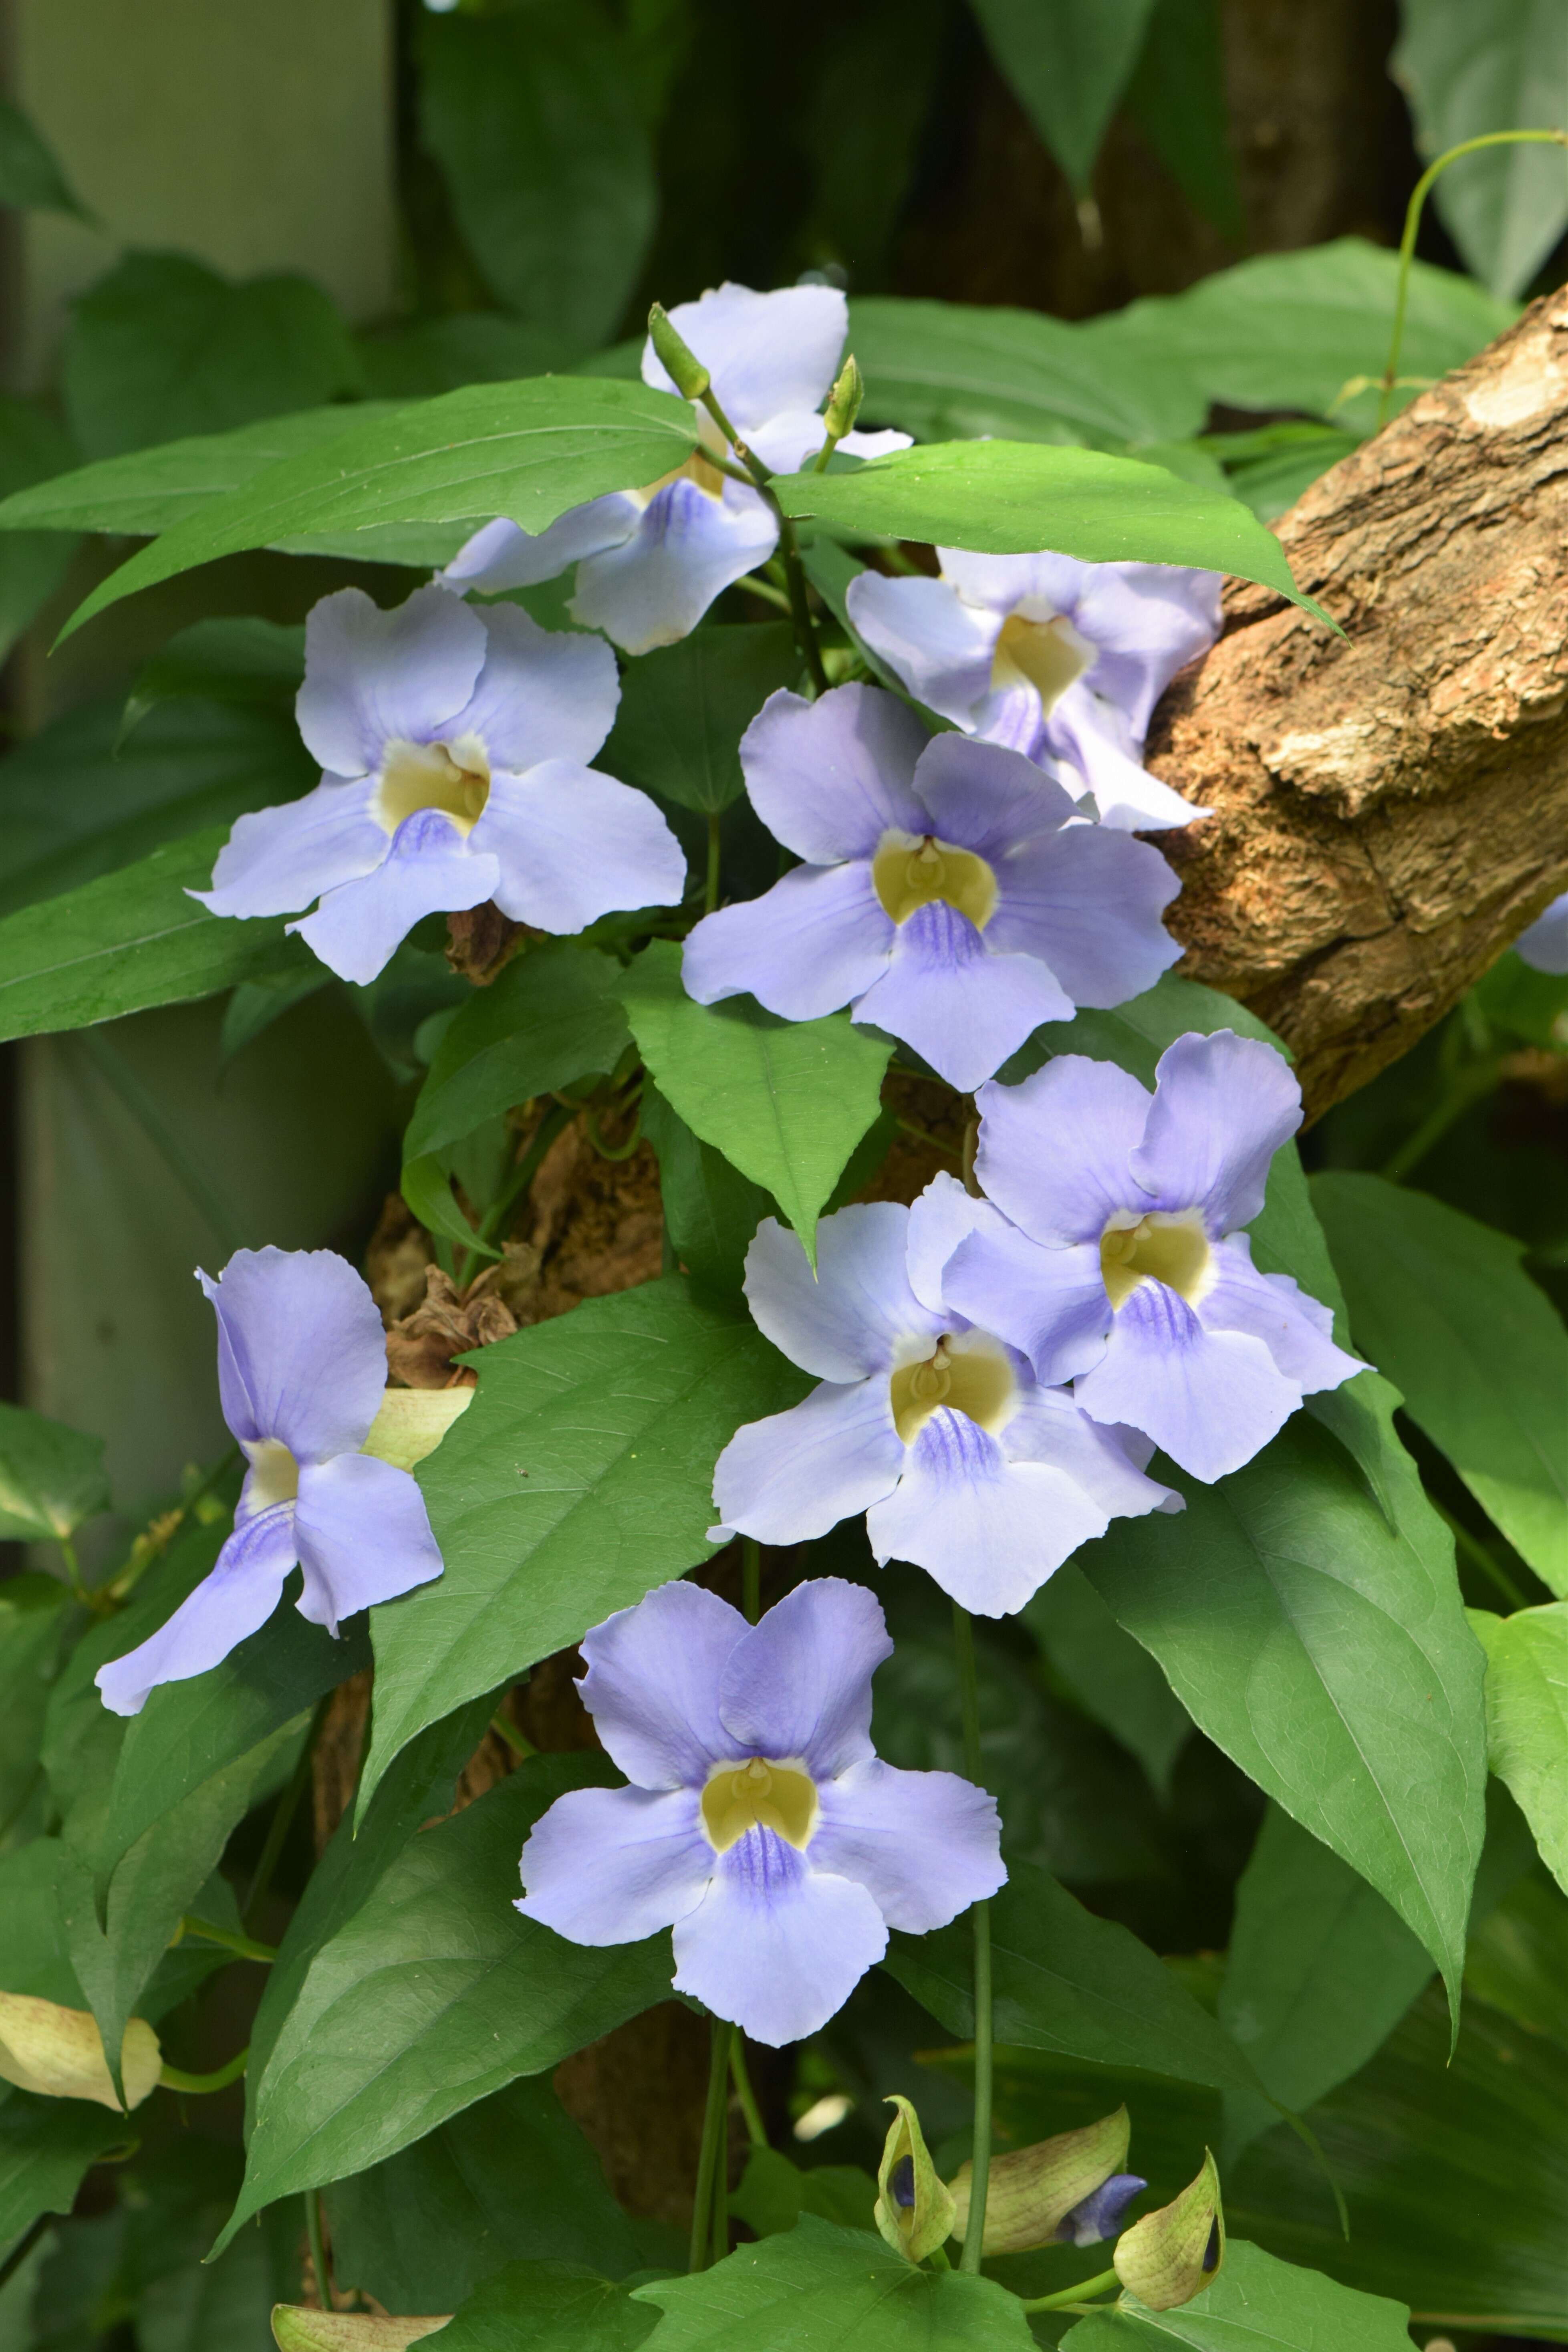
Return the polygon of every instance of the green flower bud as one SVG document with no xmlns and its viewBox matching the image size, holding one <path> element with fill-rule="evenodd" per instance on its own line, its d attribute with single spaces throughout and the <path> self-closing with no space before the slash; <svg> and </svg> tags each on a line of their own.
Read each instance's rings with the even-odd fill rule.
<svg viewBox="0 0 1568 2352">
<path fill-rule="evenodd" d="M 656 302 L 649 311 L 648 329 L 655 352 L 681 395 L 695 402 L 710 388 L 710 373 L 695 355 L 673 326 L 663 306 Z"/>
<path fill-rule="evenodd" d="M 936 2172 L 925 2143 L 915 2108 L 905 2097 L 896 2095 L 886 2101 L 898 2110 L 897 2119 L 889 2130 L 879 2173 L 879 2197 L 873 2212 L 878 2229 L 886 2242 L 916 2264 L 942 2245 L 954 2230 L 954 2200 Z"/>
<path fill-rule="evenodd" d="M 826 433 L 835 442 L 842 439 L 854 427 L 864 396 L 864 382 L 856 359 L 851 352 L 847 358 L 830 394 L 825 415 Z"/>
<path fill-rule="evenodd" d="M 1190 2301 L 1218 2274 L 1225 2256 L 1225 2231 L 1218 2175 L 1212 2154 L 1205 2150 L 1205 2165 L 1197 2177 L 1170 2205 L 1142 2219 L 1119 2240 L 1111 2258 L 1121 2284 L 1152 2310 L 1171 2309 Z"/>
<path fill-rule="evenodd" d="M 450 2315 L 429 2316 L 381 2316 L 279 2304 L 272 2307 L 271 2321 L 274 2338 L 281 2352 L 406 2352 L 406 2347 L 448 2326 Z"/>
<path fill-rule="evenodd" d="M 986 2256 L 1026 2251 L 1052 2242 L 1065 2219 L 1108 2179 L 1122 2170 L 1130 2143 L 1130 2121 L 1125 2106 L 1094 2124 L 992 2158 L 990 2171 L 983 2251 Z M 962 2238 L 967 2227 L 972 2166 L 966 2162 L 950 2183 L 954 2207 L 953 2234 Z"/>
</svg>

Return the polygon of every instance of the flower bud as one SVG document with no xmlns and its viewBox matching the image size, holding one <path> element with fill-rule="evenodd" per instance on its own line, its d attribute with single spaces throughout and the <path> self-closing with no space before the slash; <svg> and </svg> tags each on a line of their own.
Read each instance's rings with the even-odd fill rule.
<svg viewBox="0 0 1568 2352">
<path fill-rule="evenodd" d="M 406 1472 L 437 1449 L 454 1422 L 470 1404 L 477 1391 L 473 1387 L 427 1390 L 387 1388 L 361 1451 Z"/>
<path fill-rule="evenodd" d="M 1218 2176 L 1212 2154 L 1205 2150 L 1205 2165 L 1196 2179 L 1170 2204 L 1141 2220 L 1119 2240 L 1111 2260 L 1123 2285 L 1151 2309 L 1172 2309 L 1191 2300 L 1217 2274 L 1225 2255 L 1225 2231 Z"/>
<path fill-rule="evenodd" d="M 917 2264 L 940 2247 L 953 2231 L 955 2209 L 953 2197 L 937 2175 L 925 2143 L 915 2108 L 905 2097 L 896 2095 L 886 2101 L 898 2110 L 897 2119 L 889 2129 L 878 2178 L 879 2193 L 873 2213 L 878 2229 L 886 2242 Z"/>
<path fill-rule="evenodd" d="M 405 2352 L 406 2347 L 448 2326 L 450 2315 L 417 2316 L 381 2316 L 278 2304 L 272 2307 L 271 2319 L 273 2336 L 281 2352 Z"/>
<path fill-rule="evenodd" d="M 1074 2216 L 1084 2213 L 1110 2184 L 1134 2179 L 1120 2172 L 1130 2145 L 1130 2122 L 1125 2106 L 1094 2124 L 992 2158 L 983 2250 L 987 2256 L 1037 2248 L 1064 2234 L 1072 2242 L 1089 2243 L 1110 2231 L 1094 2227 L 1089 2236 L 1079 2237 Z M 950 2184 L 955 2209 L 953 2232 L 962 2238 L 967 2226 L 972 2166 L 966 2162 Z M 1117 2212 L 1144 2183 L 1138 2181 L 1122 2195 Z"/>
<path fill-rule="evenodd" d="M 40 1998 L 0 1992 L 0 2078 L 36 2095 L 89 2100 L 121 2113 L 122 2105 L 113 2087 L 98 2024 L 90 2013 L 68 2009 Z M 156 2035 L 144 2020 L 130 2020 L 121 2051 L 126 2109 L 133 2108 L 149 2095 L 160 2079 L 162 2057 Z"/>
<path fill-rule="evenodd" d="M 710 388 L 711 375 L 674 327 L 662 305 L 656 302 L 649 310 L 648 331 L 656 354 L 679 393 L 686 399 L 696 401 Z"/>
<path fill-rule="evenodd" d="M 854 427 L 864 396 L 864 381 L 853 353 L 846 357 L 842 369 L 831 390 L 825 415 L 826 435 L 835 442 L 841 440 Z"/>
</svg>

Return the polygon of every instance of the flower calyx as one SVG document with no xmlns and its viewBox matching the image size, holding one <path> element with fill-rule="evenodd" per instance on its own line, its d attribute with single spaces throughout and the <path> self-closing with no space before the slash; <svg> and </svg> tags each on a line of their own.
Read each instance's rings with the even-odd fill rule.
<svg viewBox="0 0 1568 2352">
<path fill-rule="evenodd" d="M 989 2176 L 983 2252 L 987 2256 L 1027 2251 L 1064 2238 L 1068 2242 L 1089 2243 L 1111 2232 L 1095 2226 L 1105 2205 L 1101 2193 L 1111 2184 L 1132 2183 L 1121 2197 L 1113 2219 L 1144 2183 L 1123 2172 L 1131 2126 L 1124 2105 L 1094 2124 L 993 2158 Z M 954 2205 L 954 2233 L 962 2237 L 967 2225 L 972 2167 L 966 2162 L 949 2184 Z M 1079 2228 L 1088 2225 L 1092 2234 L 1080 2237 Z"/>
<path fill-rule="evenodd" d="M 917 2265 L 938 2250 L 955 2231 L 955 2199 L 940 2179 L 928 2150 L 914 2105 L 905 2097 L 894 2095 L 886 2101 L 897 2109 L 897 2118 L 889 2129 L 878 2177 L 879 2195 L 874 2210 L 876 2225 L 885 2242 Z"/>
<path fill-rule="evenodd" d="M 847 356 L 840 373 L 830 391 L 825 413 L 825 425 L 829 444 L 837 444 L 854 428 L 864 397 L 864 380 L 853 353 Z"/>
<path fill-rule="evenodd" d="M 1205 2150 L 1205 2164 L 1196 2178 L 1167 2206 L 1143 2217 L 1119 2239 L 1111 2260 L 1123 2287 L 1152 2310 L 1172 2309 L 1189 2302 L 1214 2280 L 1224 2263 L 1226 2238 L 1218 2171 L 1211 2153 Z"/>
</svg>

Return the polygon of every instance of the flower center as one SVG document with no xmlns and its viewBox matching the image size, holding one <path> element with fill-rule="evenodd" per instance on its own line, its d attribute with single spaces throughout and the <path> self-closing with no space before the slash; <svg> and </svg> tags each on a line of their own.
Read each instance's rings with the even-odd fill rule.
<svg viewBox="0 0 1568 2352">
<path fill-rule="evenodd" d="M 247 1501 L 254 1513 L 298 1497 L 300 1465 L 289 1447 L 279 1440 L 270 1438 L 245 1443 L 244 1448 L 251 1465 Z"/>
<path fill-rule="evenodd" d="M 898 1435 L 906 1445 L 911 1444 L 931 1415 L 943 1405 L 961 1412 L 994 1435 L 1005 1425 L 1015 1411 L 1016 1389 L 1012 1370 L 1004 1355 L 984 1345 L 960 1348 L 945 1337 L 939 1340 L 931 1355 L 892 1372 L 889 1397 Z"/>
<path fill-rule="evenodd" d="M 396 740 L 388 747 L 374 809 L 376 820 L 389 835 L 395 833 L 402 823 L 421 810 L 434 808 L 447 814 L 465 836 L 471 832 L 487 803 L 490 781 L 489 758 L 479 738 L 468 733 L 450 742 L 421 743 Z"/>
<path fill-rule="evenodd" d="M 943 899 L 965 916 L 977 930 L 984 930 L 996 906 L 997 886 L 992 867 L 979 856 L 931 835 L 919 836 L 899 830 L 885 832 L 872 860 L 872 880 L 879 900 L 895 924 L 902 924 L 922 905 Z"/>
<path fill-rule="evenodd" d="M 1195 1306 L 1211 1286 L 1215 1276 L 1210 1246 L 1196 1211 L 1178 1213 L 1150 1212 L 1133 1223 L 1108 1225 L 1100 1243 L 1102 1276 L 1113 1310 L 1121 1307 L 1142 1280 L 1151 1278 L 1163 1283 Z"/>
<path fill-rule="evenodd" d="M 1096 650 L 1063 614 L 1039 621 L 1015 612 L 1004 622 L 993 661 L 991 685 L 994 691 L 1026 686 L 1037 690 L 1047 713 L 1064 692 L 1094 664 Z"/>
<path fill-rule="evenodd" d="M 722 1764 L 714 1770 L 702 1792 L 700 1810 L 703 1827 L 716 1852 L 722 1853 L 755 1827 L 770 1829 L 794 1847 L 805 1849 L 815 1827 L 817 1810 L 816 1790 L 810 1776 L 797 1767 L 754 1757 L 742 1764 Z"/>
</svg>

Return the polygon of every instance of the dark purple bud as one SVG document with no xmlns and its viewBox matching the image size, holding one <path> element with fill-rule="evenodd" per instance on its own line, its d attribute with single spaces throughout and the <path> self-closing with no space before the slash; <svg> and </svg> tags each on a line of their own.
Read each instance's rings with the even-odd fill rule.
<svg viewBox="0 0 1568 2352">
<path fill-rule="evenodd" d="M 898 2159 L 890 2172 L 889 2185 L 894 2202 L 904 2210 L 913 2210 L 916 2196 L 913 2155 L 906 2155 Z"/>
<path fill-rule="evenodd" d="M 1085 2247 L 1115 2236 L 1120 2230 L 1122 2215 L 1136 2195 L 1147 2186 L 1147 2182 L 1136 2175 L 1114 2173 L 1064 2217 L 1054 2232 L 1059 2242 Z"/>
</svg>

